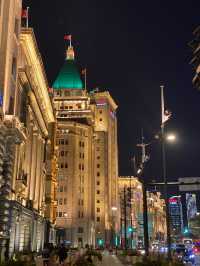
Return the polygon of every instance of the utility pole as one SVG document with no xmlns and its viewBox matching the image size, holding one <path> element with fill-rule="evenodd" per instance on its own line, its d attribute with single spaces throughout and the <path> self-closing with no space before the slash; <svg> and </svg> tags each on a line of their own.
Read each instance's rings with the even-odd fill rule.
<svg viewBox="0 0 200 266">
<path fill-rule="evenodd" d="M 165 143 L 164 126 L 164 122 L 161 127 L 162 149 L 162 159 L 163 173 L 164 191 L 164 196 L 166 208 L 166 220 L 167 238 L 167 246 L 168 260 L 170 260 L 172 259 L 171 254 L 171 237 L 170 226 L 169 209 L 168 191 L 167 185 L 168 187 L 166 172 L 166 160 L 165 147 Z"/>
<path fill-rule="evenodd" d="M 124 238 L 125 244 L 124 246 L 126 251 L 127 247 L 127 218 L 126 207 L 127 203 L 126 196 L 126 186 L 124 186 Z"/>
<path fill-rule="evenodd" d="M 164 191 L 164 195 L 166 207 L 166 216 L 167 242 L 168 254 L 168 258 L 169 262 L 172 258 L 171 255 L 171 243 L 170 226 L 169 211 L 168 192 L 167 188 L 168 182 L 167 184 L 166 167 L 166 163 L 165 144 L 165 130 L 164 132 L 165 126 L 165 122 L 169 120 L 172 113 L 167 110 L 165 110 L 164 99 L 164 86 L 160 86 L 161 90 L 161 133 L 162 151 L 162 163 L 163 173 Z"/>
<path fill-rule="evenodd" d="M 147 194 L 146 181 L 144 177 L 142 181 L 141 179 L 142 184 L 143 202 L 143 225 L 144 235 L 144 239 L 145 255 L 148 256 L 149 254 L 149 242 L 148 225 L 148 213 L 147 198 Z M 146 146 L 150 145 L 144 143 L 143 130 L 142 132 L 142 142 L 141 144 L 137 144 L 137 147 L 141 147 L 142 151 L 141 158 L 141 167 L 143 168 L 139 170 L 143 171 L 142 170 L 144 171 L 144 166 L 145 162 L 147 162 L 148 158 L 146 155 Z M 143 178 L 144 176 L 144 172 L 143 173 Z"/>
</svg>

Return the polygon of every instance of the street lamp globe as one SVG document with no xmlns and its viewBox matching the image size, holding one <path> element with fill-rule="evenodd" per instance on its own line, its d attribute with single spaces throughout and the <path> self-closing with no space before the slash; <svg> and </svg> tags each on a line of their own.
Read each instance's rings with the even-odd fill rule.
<svg viewBox="0 0 200 266">
<path fill-rule="evenodd" d="M 176 135 L 174 134 L 167 134 L 166 136 L 166 140 L 170 142 L 172 142 L 176 141 Z"/>
<path fill-rule="evenodd" d="M 117 211 L 117 207 L 114 206 L 110 209 L 112 209 L 112 211 Z"/>
</svg>

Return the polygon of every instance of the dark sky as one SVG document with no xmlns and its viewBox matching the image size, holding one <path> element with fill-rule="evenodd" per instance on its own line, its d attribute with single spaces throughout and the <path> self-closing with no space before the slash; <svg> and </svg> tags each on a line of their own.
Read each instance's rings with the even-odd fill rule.
<svg viewBox="0 0 200 266">
<path fill-rule="evenodd" d="M 165 84 L 165 98 L 167 107 L 173 112 L 173 117 L 167 125 L 167 131 L 174 131 L 178 137 L 177 143 L 168 145 L 167 150 L 167 174 L 170 178 L 186 176 L 200 176 L 200 103 L 200 93 L 192 85 L 193 70 L 189 62 L 191 58 L 191 53 L 188 43 L 193 38 L 192 32 L 200 23 L 200 1 L 172 1 L 94 0 L 80 0 L 38 1 L 24 0 L 24 6 L 30 5 L 30 24 L 34 29 L 46 69 L 50 86 L 51 85 L 64 61 L 64 47 L 63 34 L 72 34 L 78 64 L 83 68 L 87 66 L 88 78 L 88 85 L 89 89 L 97 87 L 109 90 L 118 105 L 119 175 L 129 175 L 134 173 L 131 167 L 131 157 L 137 153 L 135 146 L 140 140 L 141 128 L 143 128 L 146 141 L 151 140 L 154 134 L 159 130 L 160 120 L 160 85 Z M 151 148 L 151 158 L 146 169 L 146 176 L 159 178 L 161 174 L 161 152 L 159 143 L 155 142 Z"/>
</svg>

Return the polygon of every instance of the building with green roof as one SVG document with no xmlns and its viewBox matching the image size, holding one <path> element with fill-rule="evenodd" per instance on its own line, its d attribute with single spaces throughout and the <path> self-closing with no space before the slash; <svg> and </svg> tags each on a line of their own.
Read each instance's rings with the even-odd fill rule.
<svg viewBox="0 0 200 266">
<path fill-rule="evenodd" d="M 55 89 L 84 89 L 83 83 L 81 79 L 79 71 L 76 65 L 76 63 L 74 59 L 74 54 L 73 47 L 71 46 L 69 47 L 68 47 L 66 59 L 63 66 L 60 71 L 57 77 L 52 86 L 54 90 Z"/>
</svg>

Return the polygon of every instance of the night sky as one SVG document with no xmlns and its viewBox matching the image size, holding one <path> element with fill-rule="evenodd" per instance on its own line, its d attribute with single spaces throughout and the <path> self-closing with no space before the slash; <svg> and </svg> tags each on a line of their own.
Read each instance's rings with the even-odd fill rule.
<svg viewBox="0 0 200 266">
<path fill-rule="evenodd" d="M 135 144 L 140 142 L 141 128 L 143 128 L 146 142 L 150 141 L 159 129 L 160 125 L 160 85 L 165 84 L 165 99 L 167 107 L 172 111 L 173 116 L 166 126 L 166 131 L 177 133 L 178 139 L 176 144 L 167 144 L 167 175 L 171 180 L 177 177 L 190 176 L 200 176 L 200 93 L 192 85 L 193 70 L 189 62 L 192 56 L 188 43 L 193 37 L 192 32 L 200 23 L 200 1 L 168 1 L 98 0 L 81 0 L 37 1 L 25 0 L 23 6 L 30 6 L 30 24 L 34 29 L 46 70 L 50 86 L 64 62 L 65 46 L 63 38 L 64 34 L 72 34 L 73 44 L 80 69 L 86 67 L 88 75 L 88 89 L 97 88 L 109 90 L 118 105 L 118 131 L 119 153 L 119 175 L 133 175 L 133 170 L 131 159 L 134 154 L 139 154 Z M 146 168 L 145 175 L 149 178 L 160 180 L 162 174 L 161 169 L 161 148 L 159 142 L 154 142 L 150 148 L 151 158 Z"/>
</svg>

